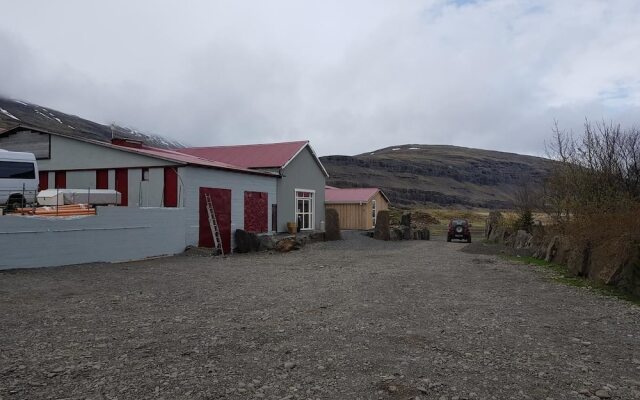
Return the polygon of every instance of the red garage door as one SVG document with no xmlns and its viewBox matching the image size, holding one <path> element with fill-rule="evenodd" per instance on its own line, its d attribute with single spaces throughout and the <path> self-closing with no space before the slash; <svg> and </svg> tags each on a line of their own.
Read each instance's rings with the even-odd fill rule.
<svg viewBox="0 0 640 400">
<path fill-rule="evenodd" d="M 58 189 L 66 189 L 66 172 L 64 171 L 56 171 L 55 174 L 55 188 Z"/>
<path fill-rule="evenodd" d="M 164 167 L 164 186 L 163 193 L 164 203 L 164 207 L 178 207 L 178 177 L 176 168 L 172 167 Z"/>
<path fill-rule="evenodd" d="M 115 190 L 121 193 L 121 201 L 119 205 L 124 206 L 128 206 L 128 169 L 124 168 L 120 169 L 115 169 Z"/>
<path fill-rule="evenodd" d="M 250 192 L 248 191 L 244 193 L 244 230 L 248 232 L 267 232 L 268 228 L 268 193 L 264 192 Z"/>
<path fill-rule="evenodd" d="M 213 238 L 208 219 L 208 214 L 206 208 L 205 192 L 210 195 L 219 227 L 225 254 L 230 253 L 231 249 L 231 190 L 214 188 L 205 188 L 201 187 L 199 193 L 199 246 L 204 247 L 214 247 Z"/>
<path fill-rule="evenodd" d="M 108 170 L 106 169 L 98 169 L 100 170 L 96 170 L 96 189 L 108 189 Z"/>
<path fill-rule="evenodd" d="M 39 190 L 47 190 L 48 188 L 48 179 L 49 173 L 46 171 L 40 171 L 39 174 Z"/>
</svg>

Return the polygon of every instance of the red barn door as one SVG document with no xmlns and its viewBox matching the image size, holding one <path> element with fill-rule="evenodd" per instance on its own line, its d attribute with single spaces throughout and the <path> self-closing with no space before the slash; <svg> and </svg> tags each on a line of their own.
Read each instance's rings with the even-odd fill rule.
<svg viewBox="0 0 640 400">
<path fill-rule="evenodd" d="M 128 169 L 124 168 L 115 170 L 115 190 L 121 193 L 121 199 L 120 206 L 128 206 Z"/>
<path fill-rule="evenodd" d="M 55 174 L 55 188 L 58 189 L 66 189 L 66 171 L 56 171 Z"/>
<path fill-rule="evenodd" d="M 206 207 L 205 193 L 210 194 L 219 228 L 225 254 L 231 253 L 231 190 L 214 188 L 207 188 L 201 187 L 199 193 L 199 246 L 204 247 L 214 247 L 213 238 L 208 219 L 208 215 Z"/>
<path fill-rule="evenodd" d="M 108 170 L 106 169 L 98 169 L 100 170 L 96 170 L 96 189 L 108 189 Z"/>
<path fill-rule="evenodd" d="M 244 194 L 244 230 L 248 232 L 260 233 L 268 231 L 268 193 L 264 192 L 252 192 L 246 191 Z"/>
<path fill-rule="evenodd" d="M 178 207 L 178 176 L 175 167 L 164 167 L 164 186 L 163 193 L 164 203 L 164 207 Z"/>
<path fill-rule="evenodd" d="M 46 171 L 40 171 L 39 174 L 39 190 L 47 190 L 48 188 L 49 181 L 48 176 L 49 178 L 49 173 Z"/>
</svg>

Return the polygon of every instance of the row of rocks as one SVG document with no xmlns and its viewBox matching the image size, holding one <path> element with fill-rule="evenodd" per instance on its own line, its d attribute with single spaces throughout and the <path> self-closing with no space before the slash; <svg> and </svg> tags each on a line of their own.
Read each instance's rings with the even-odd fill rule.
<svg viewBox="0 0 640 400">
<path fill-rule="evenodd" d="M 430 240 L 430 230 L 426 227 L 420 227 L 415 224 L 412 224 L 410 212 L 403 214 L 399 225 L 391 225 L 389 210 L 384 210 L 377 213 L 376 223 L 373 235 L 374 239 L 389 241 L 412 240 Z"/>
<path fill-rule="evenodd" d="M 640 296 L 640 247 L 631 241 L 613 237 L 595 240 L 586 235 L 581 236 L 564 234 L 554 234 L 547 231 L 541 226 L 536 226 L 531 233 L 521 230 L 515 231 L 506 224 L 501 212 L 491 212 L 488 217 L 485 228 L 485 239 L 491 242 L 503 244 L 517 250 L 521 250 L 528 255 L 557 264 L 565 265 L 572 274 L 590 279 L 605 284 L 618 286 L 631 293 Z"/>
<path fill-rule="evenodd" d="M 297 250 L 311 242 L 321 241 L 325 240 L 325 236 L 323 232 L 318 232 L 307 235 L 301 234 L 295 234 L 282 236 L 267 234 L 258 234 L 239 229 L 234 233 L 236 246 L 235 253 L 246 253 L 268 251 L 288 252 L 293 250 Z"/>
</svg>

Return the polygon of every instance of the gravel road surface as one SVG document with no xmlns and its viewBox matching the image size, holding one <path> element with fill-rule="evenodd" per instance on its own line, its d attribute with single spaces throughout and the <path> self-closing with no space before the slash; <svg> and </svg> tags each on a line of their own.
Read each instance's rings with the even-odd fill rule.
<svg viewBox="0 0 640 400">
<path fill-rule="evenodd" d="M 461 252 L 465 244 L 440 242 L 382 242 L 349 233 L 345 241 L 314 244 L 288 254 L 235 255 L 226 259 L 182 256 L 110 265 L 101 264 L 0 272 L 0 399 L 412 399 L 640 399 L 640 306 L 552 282 L 545 271 L 532 266 L 516 265 L 492 256 Z"/>
</svg>

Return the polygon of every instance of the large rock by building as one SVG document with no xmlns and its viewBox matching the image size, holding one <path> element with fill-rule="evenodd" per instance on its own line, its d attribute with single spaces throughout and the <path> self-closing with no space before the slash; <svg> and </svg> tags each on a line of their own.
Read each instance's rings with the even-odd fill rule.
<svg viewBox="0 0 640 400">
<path fill-rule="evenodd" d="M 341 235 L 340 226 L 339 216 L 338 211 L 334 209 L 328 208 L 325 212 L 325 237 L 324 235 L 326 241 L 333 241 L 342 239 Z"/>
<path fill-rule="evenodd" d="M 374 238 L 380 240 L 386 240 L 386 241 L 390 240 L 390 214 L 388 210 L 382 210 L 384 211 L 379 211 L 377 215 L 375 228 L 374 233 Z"/>
</svg>

